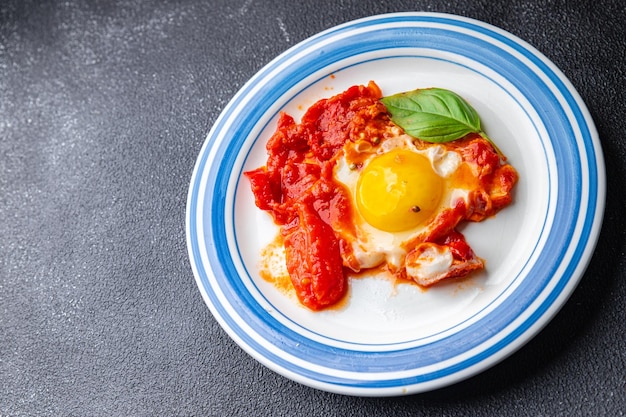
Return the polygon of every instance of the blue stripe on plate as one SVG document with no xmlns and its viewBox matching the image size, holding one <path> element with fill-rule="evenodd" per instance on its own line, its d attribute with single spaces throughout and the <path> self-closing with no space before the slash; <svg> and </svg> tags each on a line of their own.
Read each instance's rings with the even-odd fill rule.
<svg viewBox="0 0 626 417">
<path fill-rule="evenodd" d="M 404 386 L 437 380 L 480 364 L 526 335 L 553 305 L 569 283 L 580 256 L 588 247 L 588 241 L 571 242 L 580 207 L 588 206 L 583 225 L 584 237 L 589 236 L 594 224 L 599 196 L 597 156 L 584 112 L 559 75 L 521 42 L 498 31 L 472 22 L 439 15 L 410 15 L 387 16 L 351 23 L 323 33 L 291 49 L 264 68 L 242 89 L 225 110 L 209 136 L 198 161 L 188 204 L 188 224 L 190 251 L 201 285 L 213 311 L 227 331 L 253 356 L 279 372 L 316 383 L 373 389 Z M 258 120 L 271 105 L 303 78 L 340 60 L 366 52 L 404 47 L 431 48 L 455 53 L 484 64 L 502 75 L 518 88 L 538 112 L 549 133 L 558 163 L 558 194 L 555 219 L 547 246 L 529 275 L 509 298 L 482 321 L 449 337 L 419 348 L 386 352 L 369 352 L 336 348 L 310 340 L 286 328 L 265 312 L 248 292 L 236 272 L 226 240 L 224 201 L 230 176 L 238 150 Z M 409 378 L 395 379 L 385 376 L 387 372 L 415 369 L 457 356 L 499 334 L 532 303 L 553 278 L 571 244 L 575 245 L 574 256 L 567 259 L 566 273 L 559 277 L 555 287 L 530 317 L 494 345 L 463 361 L 427 374 L 417 373 Z M 589 191 L 584 202 L 580 187 L 582 173 L 580 157 L 569 120 L 558 100 L 532 68 L 492 43 L 476 38 L 477 33 L 507 45 L 539 68 L 564 98 L 581 130 L 586 152 L 589 156 Z M 265 340 L 285 352 L 314 364 L 329 367 L 331 371 L 322 373 L 298 366 L 269 351 L 238 325 L 212 291 L 208 276 L 214 277 L 216 284 L 244 321 Z M 204 193 L 204 230 L 198 231 L 196 221 L 201 173 L 207 172 L 208 178 L 217 178 L 213 184 L 210 180 Z M 289 69 L 278 81 L 263 78 L 304 50 L 315 50 Z M 333 375 L 332 370 L 382 374 L 379 380 L 362 381 Z M 202 265 L 197 232 L 203 233 L 208 246 L 209 265 Z M 236 128 L 218 143 L 215 135 L 233 121 Z M 250 101 L 243 115 L 232 112 L 244 100 Z M 247 96 L 252 88 L 262 82 L 265 86 L 254 96 Z M 209 150 L 218 146 L 214 161 L 208 161 Z M 398 25 L 405 23 L 418 26 L 380 28 L 380 25 Z M 444 24 L 452 27 L 421 27 L 426 23 Z M 475 32 L 469 34 L 456 32 L 457 28 Z M 317 45 L 330 40 L 330 45 L 322 48 Z M 357 29 L 366 29 L 365 33 L 352 33 Z"/>
</svg>

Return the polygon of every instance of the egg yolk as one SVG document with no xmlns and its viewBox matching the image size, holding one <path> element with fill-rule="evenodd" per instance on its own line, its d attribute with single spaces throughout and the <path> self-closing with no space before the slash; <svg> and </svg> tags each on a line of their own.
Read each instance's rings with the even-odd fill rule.
<svg viewBox="0 0 626 417">
<path fill-rule="evenodd" d="M 396 149 L 388 152 L 372 159 L 362 172 L 357 183 L 356 194 L 357 208 L 365 220 L 374 227 L 389 232 L 397 232 L 414 228 L 431 217 L 438 206 L 444 189 L 444 180 L 434 172 L 427 157 L 405 149 Z"/>
</svg>

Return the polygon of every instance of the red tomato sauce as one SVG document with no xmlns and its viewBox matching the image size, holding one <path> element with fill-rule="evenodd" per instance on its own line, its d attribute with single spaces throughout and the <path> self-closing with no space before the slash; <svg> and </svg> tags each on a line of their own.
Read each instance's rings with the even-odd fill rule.
<svg viewBox="0 0 626 417">
<path fill-rule="evenodd" d="M 332 228 L 353 233 L 352 208 L 348 191 L 333 179 L 334 158 L 346 141 L 355 139 L 357 133 L 362 140 L 365 135 L 376 135 L 383 123 L 389 123 L 385 119 L 386 109 L 379 101 L 382 93 L 376 84 L 371 83 L 367 86 L 355 86 L 332 98 L 320 100 L 307 110 L 298 125 L 289 114 L 280 113 L 276 131 L 267 143 L 268 160 L 266 166 L 245 173 L 250 181 L 257 206 L 271 214 L 276 224 L 280 225 L 285 247 L 287 267 L 300 302 L 314 311 L 334 304 L 343 298 L 347 289 L 347 280 L 343 260 L 350 247 L 346 242 L 338 238 Z"/>
<path fill-rule="evenodd" d="M 244 173 L 250 182 L 256 205 L 271 215 L 275 223 L 280 226 L 285 249 L 287 269 L 299 301 L 311 310 L 320 310 L 338 303 L 345 295 L 348 287 L 347 276 L 350 271 L 351 245 L 334 232 L 340 230 L 345 235 L 354 235 L 353 209 L 348 189 L 333 179 L 333 170 L 338 155 L 347 141 L 368 141 L 375 146 L 388 129 L 390 122 L 386 109 L 380 101 L 381 91 L 373 81 L 366 86 L 354 86 L 336 96 L 318 101 L 306 111 L 299 124 L 287 113 L 280 113 L 276 130 L 266 145 L 268 158 L 265 166 Z M 510 191 L 517 179 L 516 171 L 500 164 L 500 158 L 491 145 L 482 138 L 472 136 L 455 143 L 464 158 L 479 173 L 480 191 L 471 196 L 471 204 L 461 204 L 440 214 L 433 222 L 428 235 L 419 238 L 422 242 L 427 241 L 449 245 L 455 257 L 464 260 L 474 256 L 462 235 L 453 229 L 463 219 L 478 221 L 491 215 L 511 201 Z"/>
</svg>

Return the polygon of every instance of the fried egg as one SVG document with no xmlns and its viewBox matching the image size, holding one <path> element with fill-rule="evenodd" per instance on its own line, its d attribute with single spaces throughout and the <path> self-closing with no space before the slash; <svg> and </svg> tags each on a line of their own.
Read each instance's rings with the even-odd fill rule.
<svg viewBox="0 0 626 417">
<path fill-rule="evenodd" d="M 422 252 L 423 256 L 413 259 L 410 266 L 405 263 L 407 255 L 414 247 L 408 244 L 431 230 L 433 219 L 444 210 L 455 207 L 459 199 L 467 200 L 469 192 L 473 186 L 473 175 L 468 175 L 461 154 L 443 144 L 429 144 L 419 141 L 397 130 L 395 134 L 388 136 L 375 145 L 367 141 L 347 142 L 335 166 L 334 179 L 344 185 L 351 195 L 355 229 L 352 235 L 338 230 L 344 240 L 351 244 L 352 254 L 347 266 L 357 271 L 386 265 L 392 273 L 405 269 L 411 275 L 419 276 L 423 284 L 448 273 L 452 264 L 452 256 L 447 248 L 434 246 Z"/>
</svg>

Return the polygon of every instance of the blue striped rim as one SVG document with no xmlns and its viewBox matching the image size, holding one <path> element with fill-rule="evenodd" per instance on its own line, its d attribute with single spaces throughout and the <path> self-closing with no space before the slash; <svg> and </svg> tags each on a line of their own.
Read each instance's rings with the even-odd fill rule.
<svg viewBox="0 0 626 417">
<path fill-rule="evenodd" d="M 247 350 L 263 362 L 311 380 L 339 386 L 376 388 L 404 386 L 438 379 L 466 369 L 486 360 L 523 336 L 552 306 L 568 284 L 589 241 L 570 242 L 578 216 L 578 207 L 588 205 L 583 227 L 585 236 L 589 236 L 597 213 L 598 181 L 597 155 L 584 113 L 558 74 L 521 43 L 490 28 L 467 21 L 443 16 L 411 14 L 384 16 L 342 26 L 319 35 L 291 49 L 259 72 L 231 103 L 212 131 L 217 133 L 234 118 L 237 129 L 227 134 L 226 139 L 217 143 L 215 133 L 209 136 L 197 164 L 196 171 L 216 180 L 208 183 L 204 195 L 204 206 L 211 208 L 203 213 L 205 240 L 216 245 L 208 248 L 209 265 L 202 265 L 199 251 L 196 219 L 198 199 L 201 195 L 199 174 L 195 175 L 190 189 L 188 225 L 191 258 L 197 269 L 202 288 L 212 305 L 212 310 L 220 319 L 231 335 L 239 339 Z M 237 276 L 226 240 L 224 201 L 230 175 L 238 150 L 258 120 L 272 104 L 303 78 L 340 60 L 367 52 L 405 47 L 431 48 L 461 55 L 492 68 L 514 84 L 537 110 L 553 142 L 559 175 L 556 213 L 547 246 L 530 273 L 532 279 L 524 280 L 515 293 L 517 299 L 504 302 L 483 321 L 445 339 L 420 348 L 380 353 L 335 348 L 309 340 L 285 328 L 265 312 L 247 291 Z M 414 369 L 456 356 L 484 342 L 500 332 L 524 311 L 550 281 L 571 243 L 575 245 L 574 256 L 568 260 L 566 272 L 559 279 L 556 286 L 529 318 L 496 344 L 464 361 L 428 374 L 416 375 L 409 378 L 357 381 L 317 372 L 293 364 L 266 349 L 253 337 L 243 331 L 212 292 L 208 276 L 214 276 L 222 292 L 249 326 L 280 350 L 313 363 L 338 370 L 357 372 L 389 372 Z M 564 109 L 540 77 L 524 63 L 496 46 L 471 34 L 457 32 L 459 27 L 505 44 L 531 62 L 556 86 L 579 125 L 589 159 L 589 187 L 588 201 L 582 201 L 580 182 L 582 171 L 573 131 Z M 318 48 L 317 53 L 304 57 L 282 75 L 280 80 L 271 80 L 254 96 L 247 96 L 255 83 L 269 81 L 263 78 L 302 51 L 316 48 L 318 43 L 331 40 L 326 49 Z M 232 112 L 244 100 L 250 101 L 243 116 Z M 209 150 L 217 145 L 215 164 L 207 164 Z M 424 22 L 449 25 L 453 28 L 418 26 Z M 393 27 L 401 23 L 418 24 L 410 27 Z M 486 319 L 491 332 L 476 327 L 485 325 Z M 353 33 L 356 28 L 368 30 L 361 33 Z"/>
</svg>

